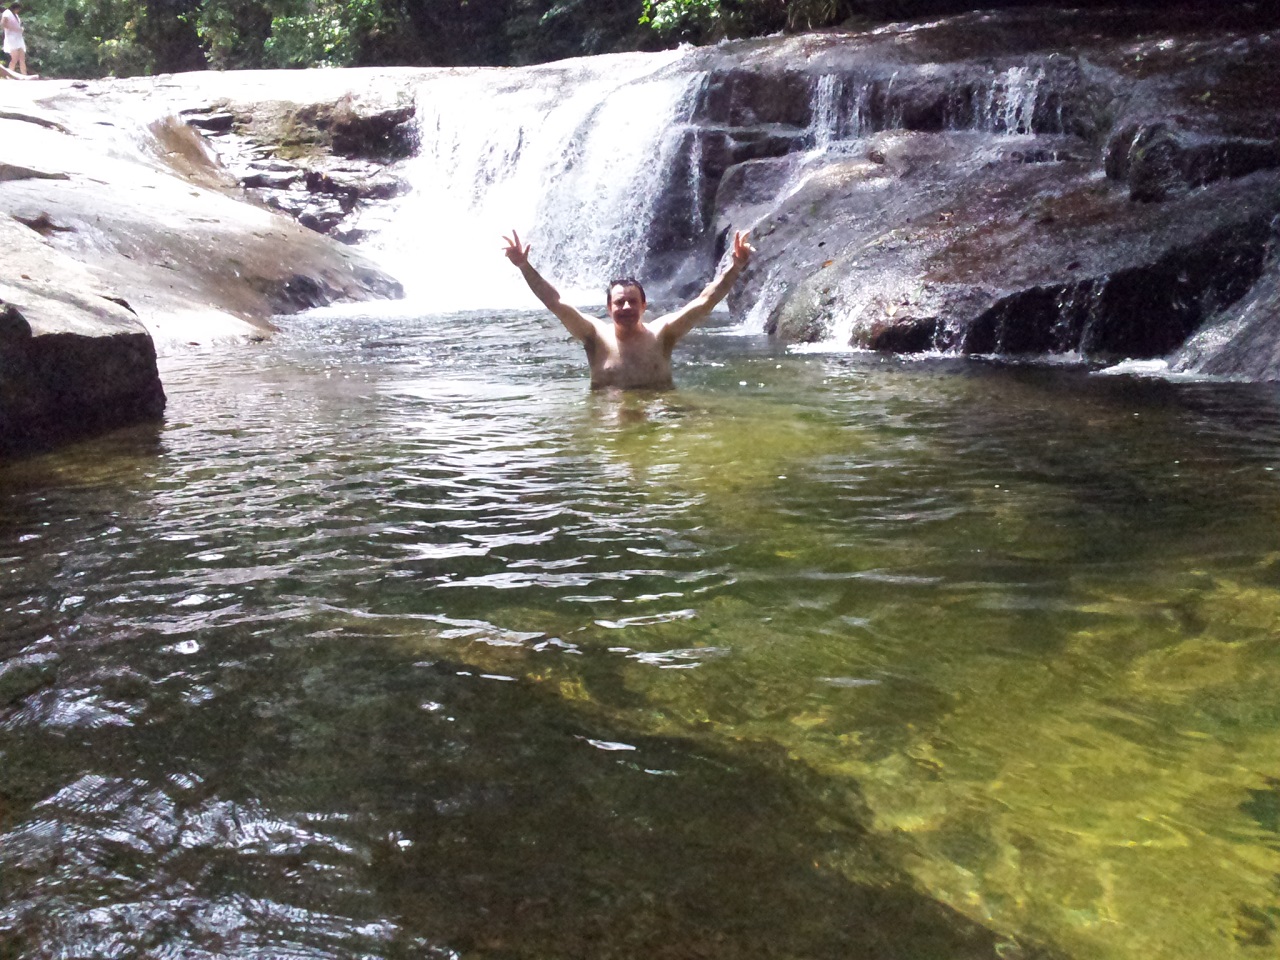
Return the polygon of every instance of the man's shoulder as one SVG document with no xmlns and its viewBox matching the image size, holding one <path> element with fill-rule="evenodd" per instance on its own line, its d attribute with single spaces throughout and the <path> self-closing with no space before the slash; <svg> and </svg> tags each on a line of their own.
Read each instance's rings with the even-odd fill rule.
<svg viewBox="0 0 1280 960">
<path fill-rule="evenodd" d="M 582 318 L 589 322 L 595 332 L 600 335 L 612 335 L 613 331 L 613 325 L 612 321 L 600 318 L 581 311 Z"/>
<path fill-rule="evenodd" d="M 659 333 L 678 316 L 679 311 L 671 311 L 660 315 L 652 320 L 646 321 L 645 326 L 655 333 Z"/>
</svg>

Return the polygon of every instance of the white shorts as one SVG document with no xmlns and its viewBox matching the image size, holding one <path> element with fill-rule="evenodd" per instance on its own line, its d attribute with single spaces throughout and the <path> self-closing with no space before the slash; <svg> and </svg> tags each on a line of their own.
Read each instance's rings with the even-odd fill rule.
<svg viewBox="0 0 1280 960">
<path fill-rule="evenodd" d="M 16 52 L 25 52 L 25 42 L 22 40 L 12 43 L 6 38 L 3 45 L 3 53 L 10 54 Z"/>
</svg>

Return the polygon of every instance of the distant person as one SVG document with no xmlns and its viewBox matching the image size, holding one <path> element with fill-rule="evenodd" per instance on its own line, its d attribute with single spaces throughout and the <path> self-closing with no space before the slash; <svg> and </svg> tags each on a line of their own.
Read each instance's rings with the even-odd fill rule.
<svg viewBox="0 0 1280 960">
<path fill-rule="evenodd" d="M 19 15 L 23 5 L 19 2 L 15 2 L 0 15 L 0 26 L 3 30 L 3 52 L 9 56 L 9 71 L 24 76 L 28 74 L 26 62 L 26 49 L 22 24 Z"/>
<path fill-rule="evenodd" d="M 563 324 L 569 333 L 584 344 L 591 375 L 591 388 L 664 389 L 672 388 L 671 355 L 675 344 L 708 316 L 713 308 L 725 297 L 755 251 L 747 241 L 747 233 L 735 233 L 729 265 L 692 301 L 680 309 L 646 323 L 643 319 L 647 299 L 639 282 L 629 276 L 611 281 L 607 289 L 607 308 L 611 322 L 589 317 L 576 308 L 562 302 L 556 289 L 531 266 L 528 260 L 529 246 L 521 243 L 515 230 L 506 241 L 505 255 L 519 269 L 532 292 Z"/>
</svg>

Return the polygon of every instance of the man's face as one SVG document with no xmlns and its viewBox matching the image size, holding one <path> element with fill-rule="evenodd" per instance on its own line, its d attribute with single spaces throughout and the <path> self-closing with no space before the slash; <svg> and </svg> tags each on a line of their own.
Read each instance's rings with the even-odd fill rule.
<svg viewBox="0 0 1280 960">
<path fill-rule="evenodd" d="M 645 308 L 645 302 L 639 289 L 632 285 L 616 284 L 610 288 L 608 310 L 610 316 L 616 324 L 626 327 L 633 327 L 639 323 Z"/>
</svg>

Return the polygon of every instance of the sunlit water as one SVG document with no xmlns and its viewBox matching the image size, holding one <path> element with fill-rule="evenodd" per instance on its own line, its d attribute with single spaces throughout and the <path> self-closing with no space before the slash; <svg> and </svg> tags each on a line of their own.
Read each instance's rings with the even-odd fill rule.
<svg viewBox="0 0 1280 960">
<path fill-rule="evenodd" d="M 1162 382 L 970 363 L 786 353 L 764 341 L 711 329 L 682 345 L 672 394 L 591 395 L 578 349 L 549 317 L 517 313 L 416 318 L 330 314 L 293 319 L 272 344 L 165 358 L 166 421 L 0 468 L 0 955 L 16 957 L 955 958 L 981 957 L 1182 958 L 1274 956 L 1280 939 L 1280 698 L 1280 403 L 1271 388 Z"/>
</svg>

